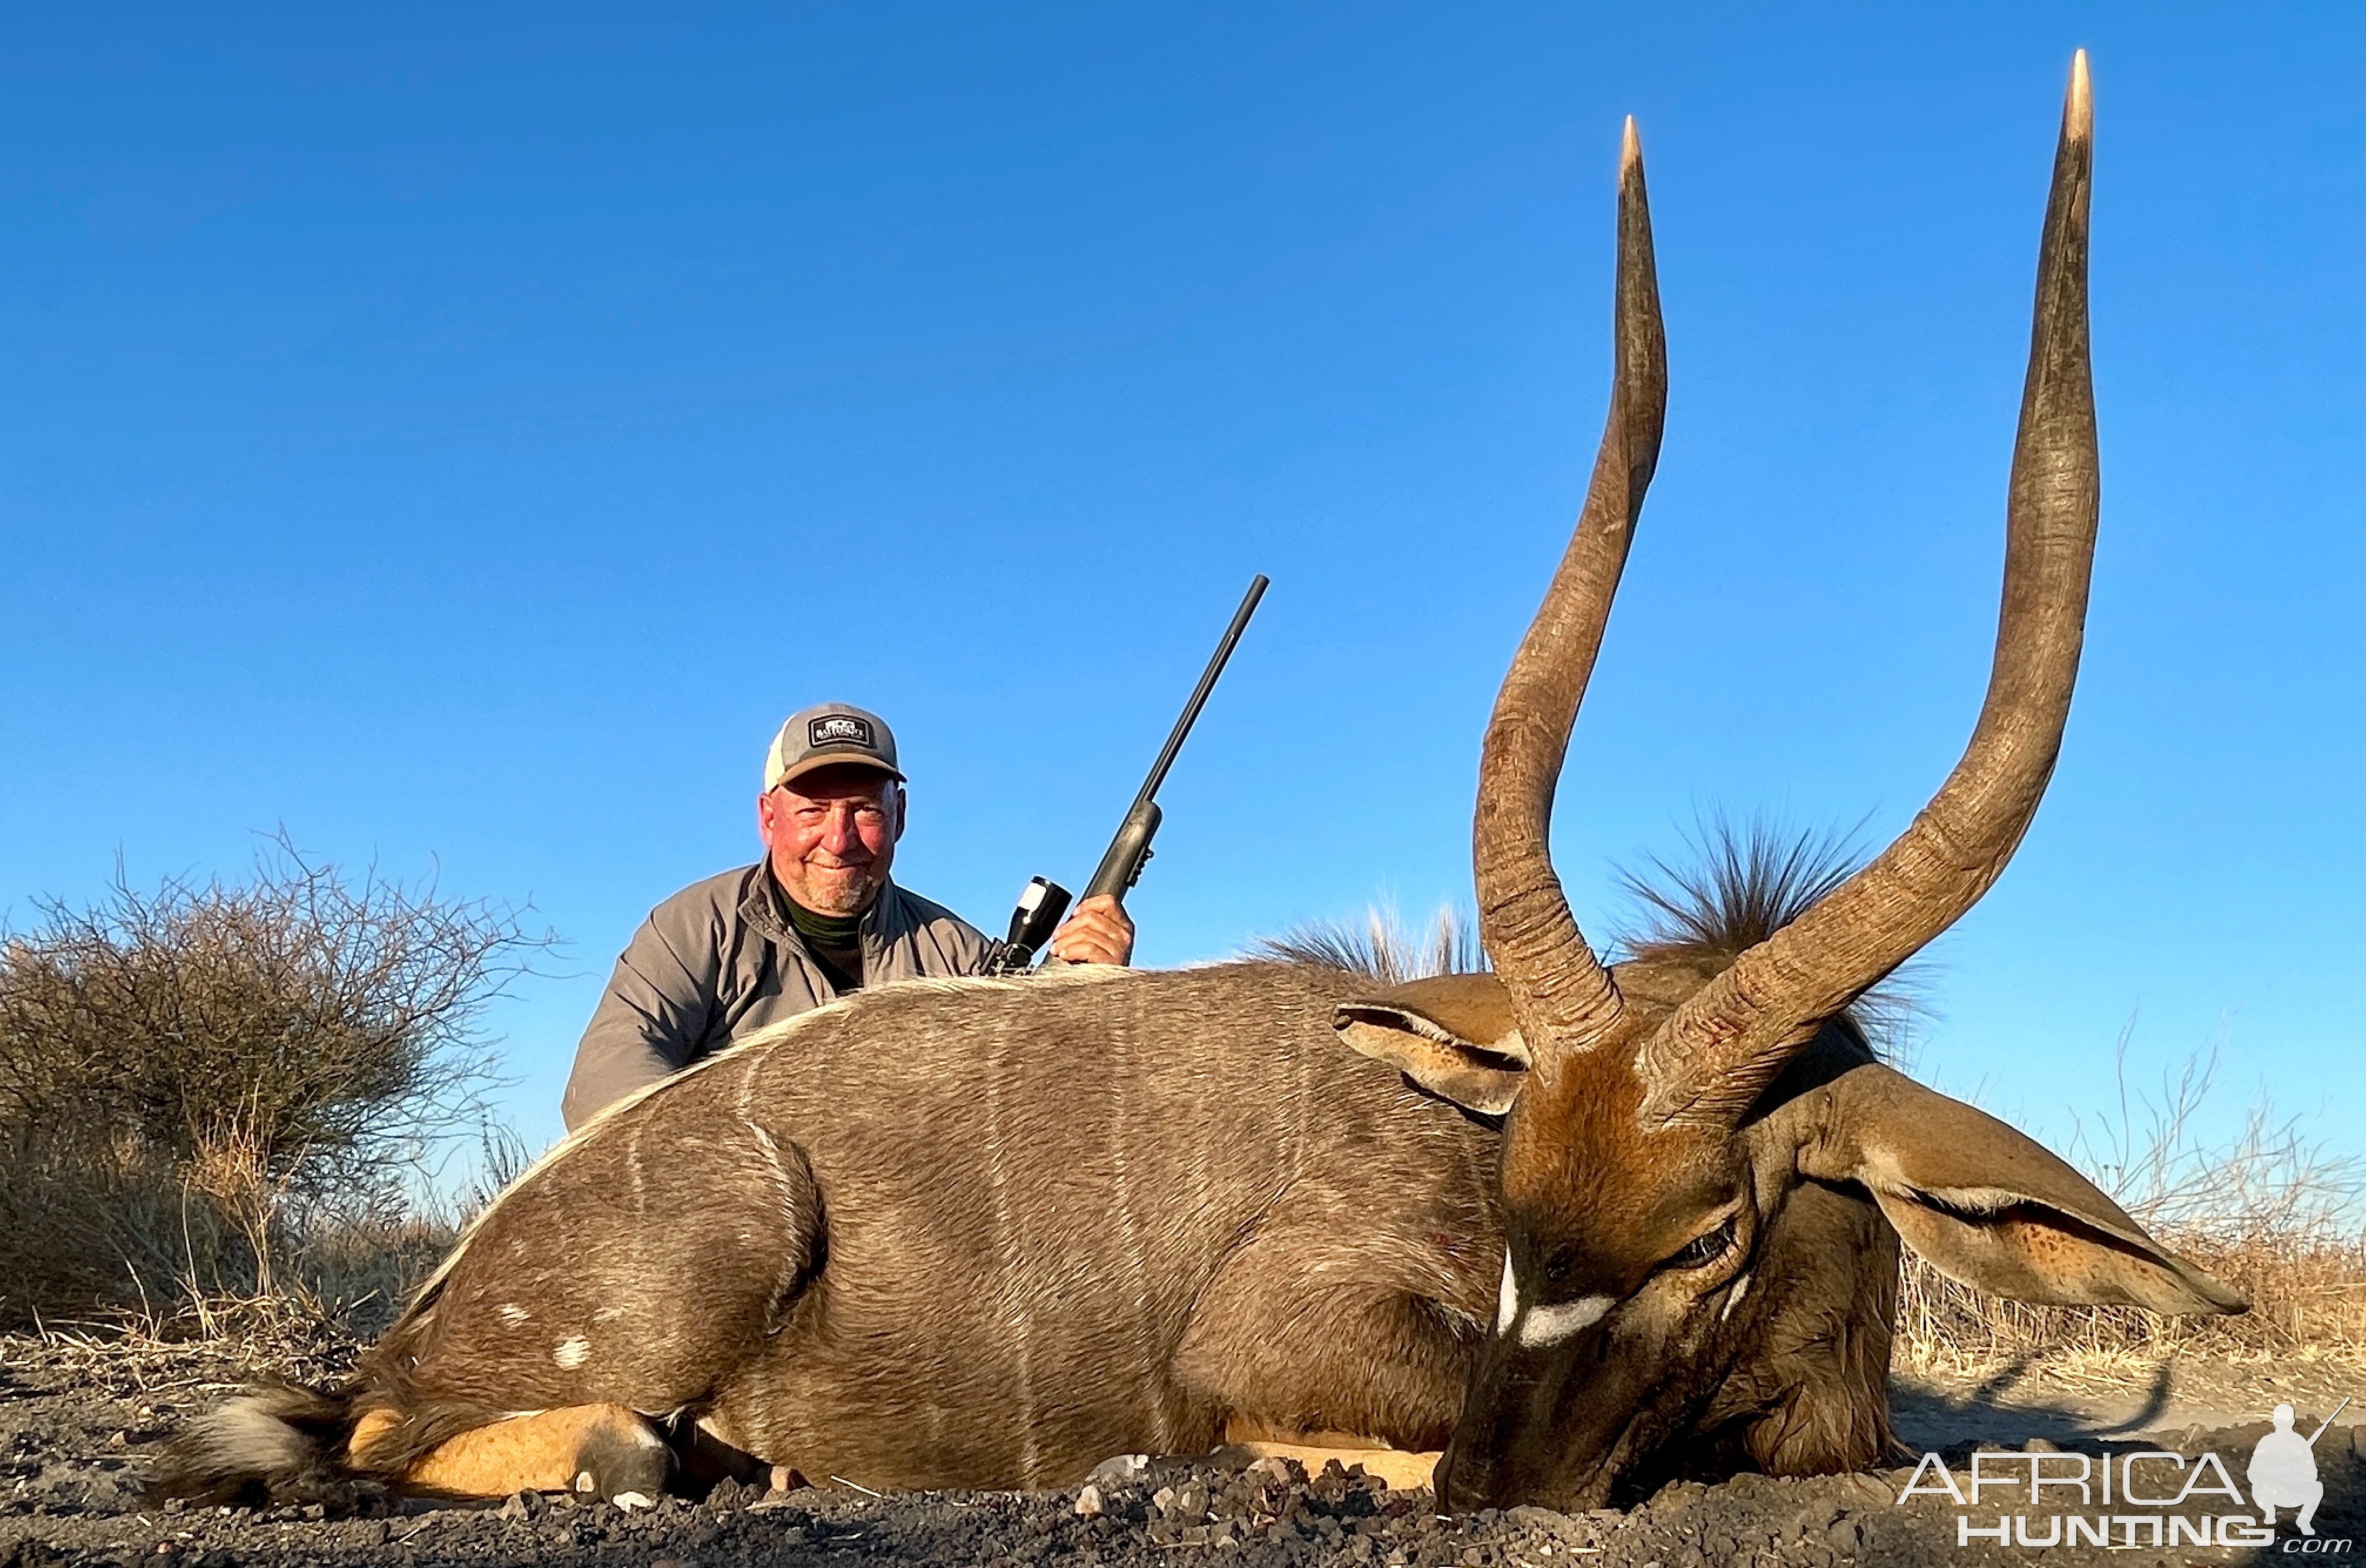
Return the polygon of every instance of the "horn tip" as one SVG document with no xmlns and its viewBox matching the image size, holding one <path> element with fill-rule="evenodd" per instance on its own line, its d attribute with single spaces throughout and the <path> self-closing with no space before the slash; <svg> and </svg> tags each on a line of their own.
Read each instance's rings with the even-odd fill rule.
<svg viewBox="0 0 2366 1568">
<path fill-rule="evenodd" d="M 1623 129 L 1620 164 L 1622 178 L 1640 166 L 1641 153 L 1639 137 L 1635 118 L 1630 114 L 1625 118 Z"/>
<path fill-rule="evenodd" d="M 2065 106 L 2065 137 L 2083 141 L 2090 139 L 2092 127 L 2091 86 L 2087 52 L 2082 47 L 2074 53 Z"/>
</svg>

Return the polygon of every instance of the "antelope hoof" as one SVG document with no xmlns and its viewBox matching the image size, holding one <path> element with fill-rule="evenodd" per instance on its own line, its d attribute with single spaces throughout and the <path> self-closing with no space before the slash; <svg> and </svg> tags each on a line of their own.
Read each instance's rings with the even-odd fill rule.
<svg viewBox="0 0 2366 1568">
<path fill-rule="evenodd" d="M 628 1510 L 652 1508 L 655 1499 L 665 1493 L 671 1461 L 667 1446 L 646 1428 L 606 1426 L 587 1434 L 576 1455 L 572 1489 L 580 1495 L 593 1495 Z"/>
</svg>

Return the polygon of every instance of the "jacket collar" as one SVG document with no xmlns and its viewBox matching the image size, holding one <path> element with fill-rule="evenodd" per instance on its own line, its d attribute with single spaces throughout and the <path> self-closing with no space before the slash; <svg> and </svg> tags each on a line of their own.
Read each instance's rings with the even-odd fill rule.
<svg viewBox="0 0 2366 1568">
<path fill-rule="evenodd" d="M 775 944 L 797 944 L 800 940 L 784 914 L 783 902 L 787 897 L 772 873 L 768 860 L 760 860 L 743 874 L 738 912 L 749 927 Z M 917 923 L 902 892 L 890 877 L 861 916 L 859 929 L 866 956 L 882 950 L 909 933 Z"/>
</svg>

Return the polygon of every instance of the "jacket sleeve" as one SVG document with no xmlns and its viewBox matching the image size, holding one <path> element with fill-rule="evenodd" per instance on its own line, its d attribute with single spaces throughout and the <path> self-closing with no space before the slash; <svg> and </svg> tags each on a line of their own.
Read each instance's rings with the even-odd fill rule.
<svg viewBox="0 0 2366 1568">
<path fill-rule="evenodd" d="M 890 969 L 884 978 L 975 976 L 988 972 L 999 960 L 1008 944 L 989 937 L 943 906 L 896 885 L 893 890 L 903 903 L 906 937 L 889 947 Z"/>
<path fill-rule="evenodd" d="M 998 963 L 1007 947 L 1003 941 L 987 936 L 957 917 L 953 923 L 957 928 L 953 942 L 955 956 L 955 973 L 963 975 L 978 975 L 987 973 Z"/>
<path fill-rule="evenodd" d="M 721 962 L 720 934 L 698 931 L 700 922 L 667 918 L 677 912 L 663 905 L 641 926 L 619 959 L 580 1042 L 562 1103 L 562 1116 L 570 1132 L 610 1104 L 682 1069 L 707 1033 L 716 1009 Z"/>
</svg>

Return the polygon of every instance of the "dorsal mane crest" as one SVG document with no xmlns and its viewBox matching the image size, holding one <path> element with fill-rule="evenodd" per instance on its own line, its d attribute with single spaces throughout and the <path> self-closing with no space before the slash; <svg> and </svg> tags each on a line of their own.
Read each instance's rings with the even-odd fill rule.
<svg viewBox="0 0 2366 1568">
<path fill-rule="evenodd" d="M 1646 871 L 1616 867 L 1616 884 L 1634 904 L 1634 918 L 1614 936 L 1611 957 L 1621 969 L 1689 972 L 1704 982 L 1801 915 L 1862 868 L 1865 858 L 1847 834 L 1783 828 L 1759 817 L 1739 823 L 1718 815 L 1702 822 L 1680 859 L 1651 858 Z M 1892 975 L 1870 988 L 1835 1016 L 1872 1044 L 1887 1046 L 1917 1010 L 1910 986 Z"/>
<path fill-rule="evenodd" d="M 1616 937 L 1613 951 L 1619 957 L 1642 960 L 1705 958 L 1723 967 L 1806 912 L 1860 868 L 1861 858 L 1843 836 L 1814 832 L 1789 833 L 1756 819 L 1739 825 L 1717 817 L 1702 824 L 1685 857 L 1674 862 L 1653 857 L 1647 872 L 1616 868 L 1616 883 L 1636 904 L 1639 919 Z"/>
<path fill-rule="evenodd" d="M 1344 922 L 1320 921 L 1298 924 L 1279 936 L 1260 939 L 1250 948 L 1250 958 L 1341 971 L 1385 987 L 1440 975 L 1486 972 L 1490 968 L 1473 928 L 1450 911 L 1441 911 L 1429 932 L 1419 936 L 1406 933 L 1390 912 L 1375 908 L 1359 927 Z"/>
<path fill-rule="evenodd" d="M 1786 829 L 1758 818 L 1741 823 L 1715 816 L 1702 823 L 1681 857 L 1651 857 L 1645 871 L 1616 868 L 1616 885 L 1635 905 L 1635 916 L 1615 937 L 1608 956 L 1628 981 L 1652 994 L 1635 998 L 1658 1012 L 1669 1007 L 1806 911 L 1860 868 L 1863 858 L 1845 834 Z M 1362 924 L 1311 922 L 1254 945 L 1251 957 L 1342 971 L 1384 988 L 1438 975 L 1482 972 L 1491 968 L 1470 925 L 1445 911 L 1426 934 L 1408 934 L 1390 913 L 1375 909 Z M 1837 1016 L 1867 1040 L 1887 1045 L 1915 1010 L 1909 989 L 1891 979 L 1872 989 Z"/>
</svg>

